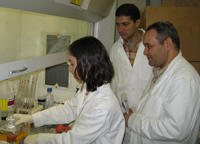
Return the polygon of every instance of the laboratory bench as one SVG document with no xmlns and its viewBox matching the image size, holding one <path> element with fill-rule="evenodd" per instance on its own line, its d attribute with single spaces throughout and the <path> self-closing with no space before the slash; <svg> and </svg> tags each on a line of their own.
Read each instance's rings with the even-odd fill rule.
<svg viewBox="0 0 200 144">
<path fill-rule="evenodd" d="M 47 125 L 35 128 L 33 123 L 31 124 L 22 124 L 18 126 L 17 127 L 18 130 L 13 131 L 11 130 L 5 130 L 5 128 L 3 128 L 7 125 L 7 121 L 3 120 L 0 123 L 0 142 L 7 142 L 7 136 L 12 133 L 14 133 L 16 136 L 16 144 L 20 144 L 20 141 L 23 141 L 28 135 L 32 135 L 42 133 L 50 133 L 54 134 L 59 133 L 66 132 L 70 129 L 69 124 L 57 125 Z"/>
</svg>

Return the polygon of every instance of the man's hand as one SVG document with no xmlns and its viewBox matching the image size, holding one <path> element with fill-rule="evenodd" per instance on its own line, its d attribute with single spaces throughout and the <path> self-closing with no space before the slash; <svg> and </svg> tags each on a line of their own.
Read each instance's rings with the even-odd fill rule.
<svg viewBox="0 0 200 144">
<path fill-rule="evenodd" d="M 129 114 L 132 114 L 133 113 L 132 109 L 129 109 Z"/>
<path fill-rule="evenodd" d="M 125 113 L 127 112 L 123 113 L 125 120 L 125 124 L 127 128 L 128 126 L 128 120 L 130 116 L 133 112 L 132 109 L 129 109 L 129 114 Z"/>
</svg>

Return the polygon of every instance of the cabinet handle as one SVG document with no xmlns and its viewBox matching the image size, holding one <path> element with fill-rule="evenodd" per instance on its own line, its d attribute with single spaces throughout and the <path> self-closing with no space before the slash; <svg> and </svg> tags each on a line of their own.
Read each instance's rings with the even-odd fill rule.
<svg viewBox="0 0 200 144">
<path fill-rule="evenodd" d="M 22 72 L 27 70 L 27 67 L 23 67 L 22 69 L 18 70 L 11 70 L 10 69 L 9 74 L 12 74 Z"/>
</svg>

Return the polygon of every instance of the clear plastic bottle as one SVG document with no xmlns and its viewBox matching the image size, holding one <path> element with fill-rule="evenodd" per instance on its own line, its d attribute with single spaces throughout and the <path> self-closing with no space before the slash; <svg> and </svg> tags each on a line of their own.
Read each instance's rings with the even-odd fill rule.
<svg viewBox="0 0 200 144">
<path fill-rule="evenodd" d="M 47 109 L 53 106 L 54 100 L 54 96 L 52 94 L 52 88 L 47 88 L 46 101 L 45 105 L 45 109 Z"/>
</svg>

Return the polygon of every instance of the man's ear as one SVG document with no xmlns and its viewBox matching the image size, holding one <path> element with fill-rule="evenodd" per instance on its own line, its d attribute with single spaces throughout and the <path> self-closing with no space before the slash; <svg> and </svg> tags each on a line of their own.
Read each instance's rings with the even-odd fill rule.
<svg viewBox="0 0 200 144">
<path fill-rule="evenodd" d="M 167 50 L 171 50 L 173 46 L 173 43 L 171 38 L 169 36 L 164 42 L 164 46 L 165 46 Z"/>
<path fill-rule="evenodd" d="M 141 22 L 141 20 L 139 19 L 137 20 L 136 20 L 135 24 L 137 28 L 138 28 Z"/>
</svg>

